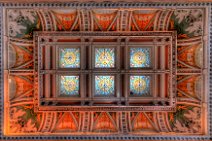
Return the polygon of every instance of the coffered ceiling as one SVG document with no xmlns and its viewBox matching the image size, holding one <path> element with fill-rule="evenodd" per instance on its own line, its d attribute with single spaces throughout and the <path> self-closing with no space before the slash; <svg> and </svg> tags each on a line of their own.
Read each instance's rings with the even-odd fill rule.
<svg viewBox="0 0 212 141">
<path fill-rule="evenodd" d="M 1 128 L 3 139 L 52 139 L 101 139 L 146 139 L 210 139 L 210 95 L 209 87 L 211 83 L 210 78 L 210 35 L 211 3 L 189 3 L 185 4 L 171 3 L 167 4 L 155 3 L 148 4 L 140 3 L 108 2 L 102 3 L 89 2 L 81 3 L 54 3 L 1 3 L 1 54 L 2 68 L 1 83 L 2 87 L 1 92 L 2 105 L 1 116 L 2 123 Z M 94 51 L 99 47 L 114 50 L 114 65 L 110 65 L 111 69 L 102 70 L 95 66 Z M 149 85 L 147 97 L 138 96 L 132 97 L 131 87 L 133 76 L 142 77 L 147 75 L 150 80 L 145 86 Z M 108 76 L 114 81 L 109 83 L 114 87 L 109 90 L 112 97 L 96 97 L 96 88 L 94 82 L 100 74 Z M 130 50 L 144 47 L 150 54 L 144 54 L 151 62 L 146 64 L 145 69 L 141 67 L 134 69 L 130 63 Z M 73 69 L 73 65 L 68 67 L 61 68 L 60 59 L 61 55 L 60 51 L 64 48 L 70 50 L 74 48 L 76 53 L 80 53 L 76 67 L 80 69 Z M 65 76 L 74 77 L 68 85 L 78 85 L 74 89 L 75 94 L 81 97 L 60 97 L 61 89 L 65 87 L 62 80 Z M 141 89 L 144 84 L 139 80 L 139 89 L 134 93 L 142 94 Z M 72 52 L 72 57 L 76 57 Z"/>
</svg>

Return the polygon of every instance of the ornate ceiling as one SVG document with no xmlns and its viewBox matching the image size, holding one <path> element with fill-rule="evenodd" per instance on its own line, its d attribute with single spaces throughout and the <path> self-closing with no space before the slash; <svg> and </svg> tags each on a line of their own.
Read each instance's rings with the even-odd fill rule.
<svg viewBox="0 0 212 141">
<path fill-rule="evenodd" d="M 211 3 L 166 4 L 124 3 L 85 3 L 81 4 L 75 3 L 63 3 L 55 4 L 47 3 L 5 4 L 1 3 L 1 31 L 2 35 L 1 56 L 1 68 L 3 73 L 1 79 L 2 88 L 1 93 L 2 103 L 1 118 L 2 122 L 1 131 L 3 139 L 178 139 L 209 139 L 210 135 L 210 124 L 209 119 L 210 111 L 209 104 L 210 100 L 209 93 L 210 63 L 209 65 L 210 53 L 210 31 L 209 33 Z M 154 38 L 152 42 L 167 31 L 172 32 L 173 39 L 171 43 L 173 52 L 166 52 L 165 56 L 172 55 L 167 62 L 171 60 L 176 64 L 170 73 L 171 81 L 177 85 L 173 86 L 174 93 L 166 97 L 171 100 L 172 110 L 159 110 L 167 105 L 151 104 L 155 107 L 150 110 L 144 108 L 143 110 L 132 110 L 127 106 L 121 109 L 110 109 L 110 105 L 104 107 L 109 109 L 100 110 L 97 108 L 89 109 L 69 109 L 63 105 L 63 107 L 53 109 L 52 107 L 39 109 L 36 102 L 40 95 L 38 88 L 40 82 L 38 79 L 37 61 L 39 61 L 39 55 L 37 51 L 38 44 L 48 44 L 60 42 L 66 43 L 75 38 L 73 34 L 77 34 L 81 39 L 86 35 L 85 41 L 98 34 L 102 36 L 120 36 L 131 37 L 137 34 L 145 33 Z M 170 43 L 170 41 L 164 40 L 162 44 Z M 157 92 L 161 88 L 155 89 L 151 88 Z M 45 40 L 39 40 L 45 36 Z M 116 107 L 124 106 L 116 104 Z M 145 38 L 139 35 L 139 38 Z M 49 41 L 46 41 L 46 35 Z M 42 106 L 50 106 L 44 104 Z"/>
</svg>

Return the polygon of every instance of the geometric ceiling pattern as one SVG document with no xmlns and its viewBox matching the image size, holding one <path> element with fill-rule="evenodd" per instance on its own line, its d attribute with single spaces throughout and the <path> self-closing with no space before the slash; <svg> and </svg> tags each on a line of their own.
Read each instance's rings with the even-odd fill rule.
<svg viewBox="0 0 212 141">
<path fill-rule="evenodd" d="M 117 3 L 94 3 L 94 7 L 90 8 L 86 8 L 90 3 L 79 5 L 77 9 L 75 3 L 47 4 L 23 4 L 18 5 L 10 4 L 1 4 L 1 40 L 2 44 L 1 49 L 1 68 L 2 72 L 1 81 L 1 96 L 2 102 L 1 119 L 2 123 L 1 130 L 1 138 L 6 139 L 103 139 L 189 139 L 208 139 L 211 135 L 209 118 L 210 112 L 209 102 L 211 101 L 209 94 L 210 66 L 209 61 L 210 57 L 210 35 L 209 28 L 211 3 L 198 3 L 190 4 L 181 6 L 181 4 L 171 4 L 154 6 L 150 4 L 140 3 L 143 7 L 130 5 L 128 8 L 126 3 L 121 4 Z M 175 92 L 176 104 L 175 111 L 157 111 L 157 107 L 154 111 L 76 111 L 34 111 L 35 72 L 35 64 L 34 59 L 35 43 L 33 35 L 35 31 L 46 31 L 59 33 L 63 31 L 74 32 L 74 33 L 82 31 L 91 32 L 128 32 L 133 33 L 141 31 L 177 31 L 177 44 L 176 57 L 177 61 L 176 74 L 176 94 Z"/>
</svg>

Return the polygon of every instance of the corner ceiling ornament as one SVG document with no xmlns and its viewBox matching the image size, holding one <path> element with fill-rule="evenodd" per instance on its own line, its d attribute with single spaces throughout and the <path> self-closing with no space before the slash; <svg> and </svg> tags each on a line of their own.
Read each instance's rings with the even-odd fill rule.
<svg viewBox="0 0 212 141">
<path fill-rule="evenodd" d="M 105 139 L 129 139 L 133 140 L 138 139 L 209 139 L 211 134 L 211 126 L 209 118 L 211 114 L 209 85 L 211 85 L 209 65 L 211 57 L 210 34 L 211 3 L 189 3 L 185 4 L 171 3 L 154 3 L 126 3 L 122 2 L 106 3 L 84 2 L 86 3 L 24 3 L 15 4 L 9 3 L 1 3 L 1 32 L 2 36 L 1 41 L 1 67 L 3 74 L 1 74 L 1 99 L 3 103 L 1 117 L 2 122 L 1 129 L 2 139 Z"/>
</svg>

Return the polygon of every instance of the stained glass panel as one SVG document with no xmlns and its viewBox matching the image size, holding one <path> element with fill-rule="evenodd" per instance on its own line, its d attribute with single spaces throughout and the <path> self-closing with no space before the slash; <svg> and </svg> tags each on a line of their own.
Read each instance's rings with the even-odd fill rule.
<svg viewBox="0 0 212 141">
<path fill-rule="evenodd" d="M 95 67 L 98 68 L 113 68 L 115 65 L 115 52 L 114 48 L 95 48 Z"/>
<path fill-rule="evenodd" d="M 134 68 L 149 67 L 150 67 L 150 49 L 148 48 L 130 48 L 130 67 Z"/>
<path fill-rule="evenodd" d="M 80 49 L 78 48 L 63 48 L 65 49 L 60 49 L 60 68 L 80 68 Z"/>
<path fill-rule="evenodd" d="M 150 94 L 150 76 L 130 76 L 130 95 L 136 95 L 140 96 L 142 95 L 146 95 Z"/>
<path fill-rule="evenodd" d="M 115 87 L 114 76 L 95 76 L 95 95 L 99 95 L 103 96 L 108 95 L 114 95 Z"/>
<path fill-rule="evenodd" d="M 75 95 L 79 95 L 79 76 L 61 76 L 60 83 L 61 83 L 60 88 L 60 95 L 70 95 L 74 96 Z"/>
</svg>

